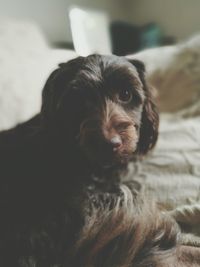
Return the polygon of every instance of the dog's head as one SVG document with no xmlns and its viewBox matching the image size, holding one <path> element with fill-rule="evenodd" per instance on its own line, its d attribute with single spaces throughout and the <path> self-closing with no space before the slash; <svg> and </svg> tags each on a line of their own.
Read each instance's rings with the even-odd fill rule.
<svg viewBox="0 0 200 267">
<path fill-rule="evenodd" d="M 142 62 L 135 60 L 130 61 L 122 57 L 110 56 L 91 55 L 87 57 L 79 57 L 66 63 L 60 64 L 60 67 L 51 74 L 47 82 L 43 91 L 42 115 L 46 126 L 58 131 L 67 142 L 79 146 L 89 160 L 94 163 L 100 162 L 106 166 L 127 163 L 134 155 L 145 154 L 155 145 L 158 133 L 158 116 L 152 97 L 150 90 L 145 81 L 144 71 L 144 66 Z"/>
</svg>

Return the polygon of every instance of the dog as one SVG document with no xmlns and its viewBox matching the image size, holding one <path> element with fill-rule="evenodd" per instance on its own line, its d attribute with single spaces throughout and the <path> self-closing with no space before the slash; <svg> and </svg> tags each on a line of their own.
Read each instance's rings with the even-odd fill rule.
<svg viewBox="0 0 200 267">
<path fill-rule="evenodd" d="M 0 133 L 0 208 L 1 212 L 0 231 L 0 266 L 30 267 L 35 266 L 67 266 L 66 257 L 70 257 L 68 252 L 77 239 L 77 235 L 83 227 L 85 219 L 84 213 L 80 212 L 79 206 L 84 200 L 85 189 L 110 194 L 120 194 L 120 176 L 127 167 L 129 162 L 147 154 L 157 144 L 159 117 L 153 99 L 151 89 L 146 83 L 145 76 L 145 68 L 142 62 L 135 60 L 129 60 L 123 57 L 111 56 L 91 55 L 87 57 L 79 57 L 63 64 L 50 75 L 43 89 L 41 112 L 28 121 L 19 125 L 14 128 Z M 87 204 L 81 210 L 87 210 Z"/>
</svg>

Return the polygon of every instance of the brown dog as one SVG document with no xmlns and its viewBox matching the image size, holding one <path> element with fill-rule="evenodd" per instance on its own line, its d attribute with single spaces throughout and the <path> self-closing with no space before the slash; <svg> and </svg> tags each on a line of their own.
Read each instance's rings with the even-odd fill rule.
<svg viewBox="0 0 200 267">
<path fill-rule="evenodd" d="M 64 135 L 65 139 L 65 143 L 69 142 L 77 145 L 83 152 L 93 166 L 108 167 L 115 165 L 123 164 L 129 161 L 134 155 L 145 154 L 154 146 L 157 139 L 158 131 L 158 115 L 152 99 L 151 92 L 146 84 L 144 74 L 144 66 L 141 62 L 134 60 L 130 62 L 123 58 L 112 56 L 103 57 L 103 56 L 94 55 L 86 58 L 80 57 L 65 64 L 60 64 L 61 68 L 55 71 L 50 77 L 44 89 L 43 94 L 42 114 L 44 126 L 56 129 Z"/>
<path fill-rule="evenodd" d="M 140 155 L 145 155 L 156 143 L 158 132 L 158 114 L 152 100 L 151 92 L 145 81 L 143 64 L 135 60 L 129 61 L 123 57 L 92 55 L 85 58 L 80 57 L 63 64 L 51 74 L 44 88 L 41 113 L 29 121 L 14 128 L 0 133 L 0 209 L 2 217 L 0 221 L 0 265 L 5 267 L 10 266 L 63 266 L 66 261 L 67 252 L 83 223 L 84 218 L 75 206 L 79 206 L 80 202 L 74 205 L 72 199 L 77 199 L 86 188 L 92 188 L 96 191 L 109 192 L 119 192 L 119 187 L 115 185 L 119 180 L 118 173 L 126 167 L 129 161 Z"/>
</svg>

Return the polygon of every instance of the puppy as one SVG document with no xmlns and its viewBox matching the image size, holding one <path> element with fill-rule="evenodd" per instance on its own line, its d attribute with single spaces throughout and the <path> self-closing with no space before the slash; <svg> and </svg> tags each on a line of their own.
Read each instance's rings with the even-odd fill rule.
<svg viewBox="0 0 200 267">
<path fill-rule="evenodd" d="M 61 65 L 52 73 L 47 81 L 43 91 L 41 112 L 33 118 L 11 130 L 5 131 L 0 134 L 0 208 L 2 217 L 0 223 L 0 266 L 64 266 L 68 249 L 74 241 L 84 222 L 84 215 L 76 208 L 83 199 L 78 203 L 71 200 L 79 197 L 86 188 L 95 188 L 95 192 L 119 193 L 119 186 L 120 174 L 130 161 L 145 154 L 154 147 L 158 134 L 158 114 L 152 99 L 151 92 L 145 81 L 144 66 L 141 62 L 134 60 L 129 61 L 122 57 L 93 55 L 86 57 L 79 57 Z"/>
</svg>

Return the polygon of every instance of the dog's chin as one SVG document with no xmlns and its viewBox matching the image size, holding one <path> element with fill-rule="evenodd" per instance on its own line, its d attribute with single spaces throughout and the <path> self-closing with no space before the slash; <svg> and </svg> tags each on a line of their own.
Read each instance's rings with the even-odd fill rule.
<svg viewBox="0 0 200 267">
<path fill-rule="evenodd" d="M 115 168 L 119 168 L 127 165 L 133 158 L 134 152 L 133 152 L 127 151 L 129 152 L 123 151 L 122 153 L 118 153 L 116 152 L 101 154 L 103 153 L 94 153 L 91 151 L 86 150 L 85 153 L 87 159 L 92 165 L 97 166 L 103 169 Z"/>
<path fill-rule="evenodd" d="M 102 162 L 101 165 L 103 169 L 111 169 L 115 168 L 118 169 L 123 168 L 130 162 L 131 158 L 131 156 L 127 156 L 125 157 L 115 157 L 107 161 Z"/>
</svg>

